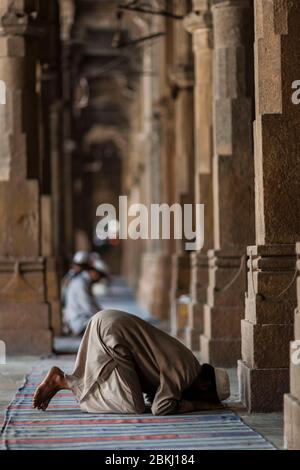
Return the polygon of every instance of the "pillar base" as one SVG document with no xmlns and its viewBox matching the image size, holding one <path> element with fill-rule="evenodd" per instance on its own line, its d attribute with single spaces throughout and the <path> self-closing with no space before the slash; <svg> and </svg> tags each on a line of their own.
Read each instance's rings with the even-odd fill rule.
<svg viewBox="0 0 300 470">
<path fill-rule="evenodd" d="M 289 391 L 289 368 L 252 369 L 245 364 L 241 359 L 238 363 L 238 374 L 240 394 L 240 398 L 242 402 L 247 408 L 249 412 L 271 412 L 282 411 L 283 407 L 283 395 Z"/>
<path fill-rule="evenodd" d="M 50 308 L 47 303 L 28 303 L 0 302 L 0 340 L 5 342 L 7 354 L 32 354 L 37 355 L 48 354 L 52 352 L 52 345 L 53 335 L 49 326 Z"/>
<path fill-rule="evenodd" d="M 250 411 L 269 412 L 283 410 L 283 395 L 289 391 L 289 370 L 290 362 L 289 345 L 293 338 L 294 309 L 296 305 L 296 290 L 293 281 L 295 269 L 295 245 L 258 245 L 246 248 L 249 256 L 248 265 L 248 287 L 246 297 L 245 319 L 241 323 L 242 339 L 242 360 L 239 364 L 239 376 L 242 401 Z"/>
<path fill-rule="evenodd" d="M 0 340 L 5 342 L 7 354 L 38 354 L 36 355 L 48 354 L 52 352 L 52 332 L 50 324 L 50 306 L 46 299 L 46 277 L 45 260 L 42 258 L 13 259 L 9 258 L 0 258 Z"/>
<path fill-rule="evenodd" d="M 215 339 L 209 338 L 205 335 L 201 335 L 200 340 L 200 346 L 202 362 L 208 363 L 214 366 L 227 367 L 235 367 L 237 362 L 237 358 L 240 358 L 241 342 L 239 339 Z"/>
<path fill-rule="evenodd" d="M 244 279 L 245 263 L 243 259 L 243 254 L 241 249 L 224 251 L 211 250 L 208 252 L 209 266 L 209 286 L 207 292 L 207 303 L 204 307 L 204 332 L 200 340 L 200 347 L 203 359 L 207 362 L 217 366 L 235 367 L 237 360 L 241 358 L 241 341 L 240 326 L 244 311 L 244 297 L 245 283 Z"/>
<path fill-rule="evenodd" d="M 293 337 L 293 324 L 254 324 L 246 320 L 242 320 L 241 325 L 242 337 L 243 341 L 242 348 L 242 359 L 250 367 L 254 369 L 261 369 L 288 368 L 289 364 L 289 350 L 288 346 Z"/>
<path fill-rule="evenodd" d="M 241 357 L 240 323 L 243 311 L 241 307 L 217 307 L 213 308 L 207 305 L 204 307 L 204 332 L 200 339 L 200 348 L 203 360 L 215 366 L 236 367 L 237 362 Z"/>
<path fill-rule="evenodd" d="M 284 429 L 284 448 L 291 450 L 300 450 L 300 401 L 298 400 L 290 394 L 284 395 L 284 408 L 285 412 Z"/>
<path fill-rule="evenodd" d="M 204 307 L 207 301 L 208 275 L 208 256 L 207 252 L 196 252 L 191 254 L 191 283 L 190 287 L 191 297 L 191 301 L 189 305 L 188 320 L 188 324 L 185 331 L 185 344 L 191 349 L 195 351 L 200 351 L 200 337 L 204 330 Z"/>
<path fill-rule="evenodd" d="M 200 337 L 203 332 L 204 316 L 204 308 L 203 304 L 191 302 L 189 305 L 189 318 L 188 325 L 185 330 L 185 342 L 187 346 L 194 351 L 200 351 Z"/>
<path fill-rule="evenodd" d="M 186 253 L 178 254 L 179 253 L 172 255 L 172 265 L 171 288 L 170 292 L 171 314 L 171 329 L 172 335 L 184 339 L 185 333 L 185 329 L 188 323 L 188 306 L 186 303 L 182 304 L 179 300 L 180 296 L 185 295 L 189 295 L 190 287 L 190 276 L 191 266 L 190 255 Z"/>
<path fill-rule="evenodd" d="M 58 277 L 58 268 L 56 260 L 52 257 L 48 257 L 46 260 L 46 272 L 47 294 L 47 299 L 51 307 L 51 327 L 55 335 L 59 336 L 62 332 L 62 312 L 60 298 L 60 289 Z"/>
<path fill-rule="evenodd" d="M 35 330 L 27 329 L 19 329 L 0 329 L 0 339 L 5 343 L 6 347 L 6 355 L 19 355 L 23 354 L 30 355 L 36 355 L 38 356 L 51 354 L 53 350 L 52 348 L 53 336 L 51 330 L 39 329 Z"/>
<path fill-rule="evenodd" d="M 290 345 L 290 393 L 284 396 L 284 440 L 285 448 L 292 450 L 300 450 L 300 365 L 297 360 L 293 361 L 293 355 L 297 350 L 294 346 L 294 340 Z M 299 342 L 300 336 L 300 313 L 299 309 L 300 305 L 300 278 L 298 274 L 297 285 L 297 294 L 298 306 L 295 310 L 294 335 L 293 339 Z M 297 243 L 296 247 L 297 259 L 297 267 L 300 274 L 300 243 Z"/>
</svg>

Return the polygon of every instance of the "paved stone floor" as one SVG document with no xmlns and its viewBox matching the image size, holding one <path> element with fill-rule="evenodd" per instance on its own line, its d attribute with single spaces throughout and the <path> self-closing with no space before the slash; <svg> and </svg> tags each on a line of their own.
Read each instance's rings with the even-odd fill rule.
<svg viewBox="0 0 300 470">
<path fill-rule="evenodd" d="M 234 411 L 239 414 L 244 421 L 252 428 L 262 435 L 279 449 L 283 448 L 283 413 L 257 414 L 249 415 L 242 407 L 238 400 L 238 394 L 237 375 L 235 369 L 229 370 L 231 383 L 232 393 L 231 399 L 228 402 L 228 406 Z M 7 365 L 0 367 L 0 429 L 3 423 L 6 409 L 19 387 L 21 387 L 25 379 L 25 377 L 30 371 L 33 365 L 39 358 L 31 356 L 15 357 L 8 358 Z M 69 346 L 70 349 L 71 342 L 61 343 L 65 346 Z M 74 348 L 75 344 L 73 344 L 71 350 Z"/>
<path fill-rule="evenodd" d="M 227 403 L 230 408 L 242 418 L 242 420 L 264 437 L 279 449 L 283 449 L 283 413 L 255 413 L 249 414 L 242 405 L 239 400 L 239 391 L 237 373 L 237 369 L 230 369 L 229 371 L 231 387 L 231 396 Z"/>
<path fill-rule="evenodd" d="M 232 410 L 239 414 L 245 422 L 271 442 L 278 448 L 283 448 L 283 417 L 282 413 L 259 414 L 253 414 L 249 415 L 239 402 L 238 383 L 236 369 L 229 370 L 231 384 L 232 394 L 227 404 Z M 30 371 L 33 365 L 39 358 L 32 356 L 23 356 L 21 357 L 8 357 L 6 365 L 0 365 L 0 429 L 3 423 L 6 409 L 19 387 L 21 387 L 24 381 L 26 376 Z M 118 308 L 141 316 L 145 319 L 155 324 L 157 323 L 145 311 L 141 310 L 135 301 L 132 293 L 121 281 L 117 281 L 111 290 L 101 297 L 101 303 L 104 308 Z M 55 339 L 54 346 L 56 353 L 76 353 L 80 340 L 73 338 L 61 337 Z M 162 329 L 167 329 L 168 325 L 164 324 Z"/>
</svg>

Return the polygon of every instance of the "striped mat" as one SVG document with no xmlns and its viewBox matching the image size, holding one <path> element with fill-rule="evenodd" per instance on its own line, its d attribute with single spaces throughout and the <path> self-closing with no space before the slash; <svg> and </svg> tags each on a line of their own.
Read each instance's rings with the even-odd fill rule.
<svg viewBox="0 0 300 470">
<path fill-rule="evenodd" d="M 32 372 L 27 378 L 24 385 L 18 392 L 7 410 L 5 422 L 2 431 L 0 450 L 19 450 L 24 449 L 33 450 L 65 450 L 85 450 L 135 450 L 140 449 L 145 450 L 174 449 L 178 450 L 265 449 L 275 449 L 272 445 L 242 422 L 240 418 L 230 411 L 159 417 L 151 415 L 104 415 L 82 413 L 71 392 L 63 391 L 56 395 L 46 412 L 32 409 L 31 403 L 34 390 L 51 366 L 55 364 L 67 372 L 71 372 L 75 358 L 60 357 L 38 361 Z"/>
</svg>

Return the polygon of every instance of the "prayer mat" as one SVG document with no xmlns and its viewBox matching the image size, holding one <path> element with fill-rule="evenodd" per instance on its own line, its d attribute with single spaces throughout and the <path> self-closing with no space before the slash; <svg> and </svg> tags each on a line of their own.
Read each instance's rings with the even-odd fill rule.
<svg viewBox="0 0 300 470">
<path fill-rule="evenodd" d="M 39 411 L 32 408 L 32 398 L 37 385 L 41 382 L 51 366 L 56 365 L 66 372 L 71 374 L 75 358 L 71 356 L 58 356 L 38 361 L 27 378 L 23 386 L 17 393 L 7 410 L 6 417 L 2 430 L 0 449 L 5 450 L 141 450 L 230 450 L 266 449 L 275 450 L 274 446 L 249 427 L 235 414 L 229 410 L 213 412 L 204 412 L 181 415 L 163 416 L 154 416 L 150 414 L 138 415 L 90 414 L 82 413 L 71 391 L 62 391 L 55 396 L 46 412 Z"/>
</svg>

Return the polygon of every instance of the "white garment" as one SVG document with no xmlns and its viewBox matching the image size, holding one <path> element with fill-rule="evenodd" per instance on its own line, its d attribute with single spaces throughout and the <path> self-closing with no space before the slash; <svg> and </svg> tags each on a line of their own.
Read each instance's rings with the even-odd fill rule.
<svg viewBox="0 0 300 470">
<path fill-rule="evenodd" d="M 193 354 L 180 342 L 136 316 L 115 310 L 103 310 L 92 317 L 87 327 L 79 349 L 73 374 L 65 376 L 69 386 L 75 395 L 83 412 L 96 413 L 127 413 L 139 414 L 145 411 L 144 393 L 153 398 L 151 409 L 154 415 L 172 414 L 176 412 L 178 407 L 182 410 L 182 392 L 191 386 L 201 371 L 201 366 Z"/>
<path fill-rule="evenodd" d="M 140 404 L 140 409 L 136 408 L 135 404 L 132 397 L 132 390 L 122 377 L 117 367 L 111 372 L 111 373 L 107 380 L 103 382 L 99 378 L 91 389 L 89 394 L 80 402 L 80 407 L 83 412 L 94 413 L 115 413 L 117 414 L 122 413 L 131 414 L 142 413 L 144 410 L 144 403 Z M 69 384 L 73 384 L 71 380 Z"/>
<path fill-rule="evenodd" d="M 72 269 L 70 269 L 63 278 L 61 286 L 61 301 L 63 308 L 66 304 L 66 299 L 67 291 L 71 281 L 79 274 Z"/>
<path fill-rule="evenodd" d="M 92 316 L 102 309 L 101 307 L 97 302 L 92 292 L 92 282 L 88 273 L 86 272 L 82 272 L 72 279 L 69 284 L 66 294 L 66 298 L 65 319 L 68 326 L 74 334 L 79 334 L 83 332 L 88 324 Z"/>
</svg>

